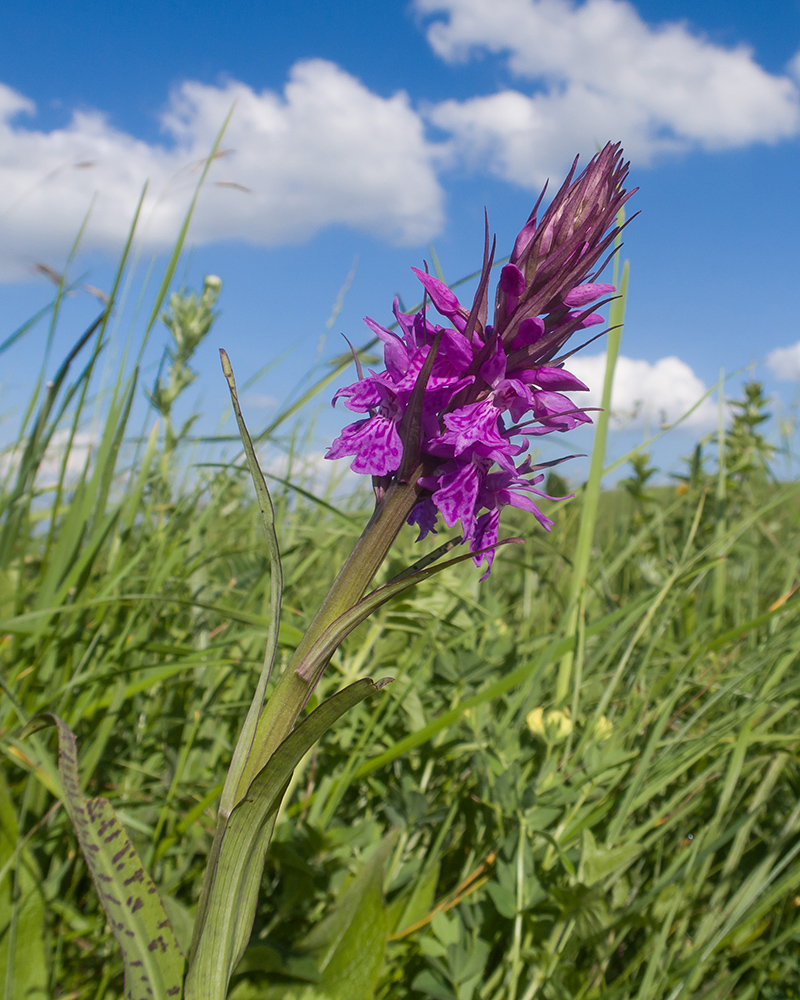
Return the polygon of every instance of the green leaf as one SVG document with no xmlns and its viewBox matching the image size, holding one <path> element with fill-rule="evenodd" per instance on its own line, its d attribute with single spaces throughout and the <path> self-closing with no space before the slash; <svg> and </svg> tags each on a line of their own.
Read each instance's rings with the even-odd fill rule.
<svg viewBox="0 0 800 1000">
<path fill-rule="evenodd" d="M 260 983 L 254 983 L 247 980 L 242 980 L 233 987 L 229 996 L 229 1000 L 330 1000 L 329 996 L 318 991 L 316 987 L 305 985 L 296 985 L 265 986 Z"/>
<path fill-rule="evenodd" d="M 369 870 L 370 879 L 359 886 L 361 893 L 358 907 L 317 988 L 332 1000 L 372 1000 L 378 980 L 383 960 L 388 931 L 388 916 L 383 904 L 382 893 L 383 872 L 381 867 Z"/>
<path fill-rule="evenodd" d="M 226 817 L 244 794 L 243 779 L 246 765 L 249 758 L 262 709 L 278 643 L 283 585 L 283 578 L 279 547 L 275 526 L 275 516 L 272 501 L 241 411 L 234 374 L 227 353 L 221 349 L 220 354 L 223 372 L 229 387 L 232 403 L 256 494 L 270 558 L 270 577 L 271 585 L 269 630 L 262 669 L 253 699 L 236 746 L 220 802 L 220 813 Z"/>
<path fill-rule="evenodd" d="M 425 919 L 433 908 L 440 871 L 440 863 L 437 859 L 428 869 L 423 872 L 417 880 L 410 895 L 401 897 L 391 911 L 395 918 L 392 922 L 391 929 L 393 933 L 397 934 Z"/>
<path fill-rule="evenodd" d="M 205 924 L 227 821 L 236 805 L 242 800 L 250 783 L 246 778 L 248 763 L 252 766 L 253 748 L 279 639 L 283 582 L 283 575 L 272 500 L 241 411 L 234 373 L 227 353 L 221 349 L 220 355 L 223 372 L 227 382 L 238 427 L 256 494 L 270 558 L 270 610 L 266 647 L 260 676 L 234 750 L 221 795 L 214 841 L 204 876 L 197 910 L 191 960 Z M 244 880 L 251 885 L 252 905 L 243 906 L 246 928 L 238 937 L 243 937 L 242 949 L 246 946 L 253 915 L 247 916 L 255 906 L 255 896 L 263 867 L 264 855 L 269 844 L 275 817 L 258 835 L 265 845 L 242 867 L 242 874 L 252 863 L 255 867 L 249 878 Z M 238 888 L 233 888 L 233 896 L 238 894 Z M 229 978 L 232 967 L 226 972 Z"/>
<path fill-rule="evenodd" d="M 321 976 L 313 988 L 314 994 L 329 1000 L 372 1000 L 381 968 L 389 926 L 389 913 L 383 902 L 384 865 L 397 843 L 398 830 L 388 834 L 357 874 L 344 888 L 331 911 L 310 933 L 301 945 L 301 950 L 316 954 Z"/>
<path fill-rule="evenodd" d="M 338 617 L 324 630 L 308 651 L 297 672 L 312 684 L 316 683 L 330 658 L 344 639 L 379 608 L 398 595 L 427 579 L 449 568 L 471 559 L 480 554 L 507 544 L 521 543 L 521 538 L 507 538 L 483 549 L 467 552 L 445 562 L 429 566 L 424 558 L 393 580 L 376 588 Z M 449 542 L 440 549 L 449 550 L 453 545 Z M 423 569 L 415 570 L 416 565 L 424 565 Z"/>
<path fill-rule="evenodd" d="M 39 874 L 30 851 L 25 850 L 7 785 L 0 773 L 0 997 L 7 998 L 23 997 L 27 1000 L 44 1000 L 48 997 L 45 940 L 44 902 Z"/>
<path fill-rule="evenodd" d="M 331 912 L 310 932 L 301 945 L 302 950 L 320 952 L 319 966 L 323 974 L 321 983 L 332 980 L 347 963 L 347 953 L 352 950 L 352 944 L 364 939 L 352 933 L 356 924 L 364 924 L 363 915 L 368 914 L 370 920 L 375 919 L 385 924 L 387 915 L 382 900 L 382 891 L 385 863 L 396 845 L 399 831 L 395 830 L 384 837 L 379 846 L 341 893 Z M 362 929 L 367 936 L 374 937 L 365 925 Z M 385 943 L 386 932 L 382 935 Z M 380 950 L 383 954 L 383 941 Z"/>
<path fill-rule="evenodd" d="M 57 725 L 59 745 L 59 771 L 63 784 L 65 804 L 100 901 L 123 955 L 126 1000 L 163 1000 L 181 997 L 185 961 L 156 887 L 108 800 L 104 798 L 85 799 L 79 788 L 76 741 L 70 727 L 58 717 L 49 713 L 32 720 L 23 732 L 23 736 L 52 724 Z"/>
<path fill-rule="evenodd" d="M 487 883 L 486 888 L 499 914 L 508 919 L 512 919 L 516 917 L 518 911 L 516 895 L 513 889 L 496 881 L 492 880 Z"/>
<path fill-rule="evenodd" d="M 460 925 L 458 919 L 449 916 L 439 909 L 434 915 L 431 921 L 431 927 L 433 932 L 442 945 L 446 947 L 452 945 L 457 945 L 460 939 Z"/>
<path fill-rule="evenodd" d="M 614 284 L 620 292 L 611 304 L 606 352 L 606 363 L 600 410 L 596 417 L 596 428 L 588 477 L 584 490 L 579 532 L 575 550 L 568 602 L 566 635 L 573 637 L 577 635 L 581 612 L 581 601 L 584 599 L 598 514 L 601 486 L 610 420 L 614 373 L 620 350 L 629 276 L 629 262 L 623 264 L 621 282 L 617 278 L 618 256 L 615 262 Z M 555 703 L 560 706 L 566 702 L 575 667 L 581 668 L 581 663 L 574 664 L 574 653 L 571 648 L 561 660 L 556 682 Z M 618 233 L 616 243 L 617 251 L 621 245 Z M 621 209 L 619 223 L 623 221 L 624 214 Z"/>
<path fill-rule="evenodd" d="M 598 847 L 594 837 L 589 828 L 584 828 L 583 833 L 583 839 L 581 861 L 581 880 L 585 885 L 590 886 L 610 875 L 633 860 L 642 853 L 642 847 L 634 842 L 610 848 Z"/>
<path fill-rule="evenodd" d="M 293 771 L 308 750 L 346 711 L 381 689 L 386 682 L 376 684 L 367 678 L 347 687 L 320 705 L 281 743 L 266 765 L 262 768 L 232 812 L 225 826 L 218 830 L 209 865 L 213 866 L 209 880 L 210 887 L 204 912 L 198 917 L 186 986 L 186 1000 L 224 1000 L 229 979 L 246 949 L 253 921 L 263 866 L 279 806 Z"/>
</svg>

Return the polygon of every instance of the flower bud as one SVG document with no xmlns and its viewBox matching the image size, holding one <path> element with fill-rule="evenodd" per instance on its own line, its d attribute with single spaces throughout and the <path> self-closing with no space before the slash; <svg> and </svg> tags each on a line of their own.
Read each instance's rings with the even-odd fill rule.
<svg viewBox="0 0 800 1000">
<path fill-rule="evenodd" d="M 568 710 L 551 710 L 545 713 L 543 707 L 538 707 L 527 713 L 526 722 L 531 733 L 550 745 L 554 745 L 561 742 L 573 732 L 573 725 Z"/>
</svg>

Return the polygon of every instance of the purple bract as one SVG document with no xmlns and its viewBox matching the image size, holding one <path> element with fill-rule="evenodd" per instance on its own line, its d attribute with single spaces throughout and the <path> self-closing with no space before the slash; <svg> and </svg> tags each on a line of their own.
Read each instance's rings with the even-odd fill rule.
<svg viewBox="0 0 800 1000">
<path fill-rule="evenodd" d="M 407 520 L 420 528 L 420 539 L 435 529 L 438 514 L 450 528 L 459 522 L 473 553 L 498 543 L 499 511 L 509 504 L 530 511 L 547 530 L 553 523 L 538 508 L 533 497 L 547 497 L 537 487 L 545 477 L 528 458 L 519 461 L 532 437 L 573 428 L 591 420 L 564 392 L 589 388 L 562 367 L 572 352 L 561 351 L 573 333 L 604 321 L 596 311 L 616 289 L 594 281 L 608 263 L 618 231 L 617 213 L 633 192 L 624 189 L 629 163 L 623 163 L 620 144 L 608 144 L 573 181 L 577 160 L 540 222 L 536 218 L 542 195 L 517 238 L 509 262 L 501 270 L 496 295 L 493 325 L 487 325 L 489 277 L 494 255 L 487 236 L 481 278 L 470 310 L 461 305 L 453 291 L 432 275 L 414 268 L 429 300 L 448 325 L 431 323 L 425 305 L 418 313 L 406 314 L 393 302 L 399 335 L 367 318 L 366 324 L 383 341 L 385 369 L 365 376 L 335 394 L 350 410 L 369 415 L 344 429 L 328 450 L 326 459 L 353 456 L 352 470 L 373 476 L 379 502 L 394 478 L 410 481 L 412 474 L 425 492 Z M 485 559 L 491 571 L 492 550 L 475 556 L 477 566 Z"/>
</svg>

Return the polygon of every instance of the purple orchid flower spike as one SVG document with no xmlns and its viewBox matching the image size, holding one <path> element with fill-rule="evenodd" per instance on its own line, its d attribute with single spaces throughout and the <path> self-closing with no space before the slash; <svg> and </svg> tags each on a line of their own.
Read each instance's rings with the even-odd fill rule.
<svg viewBox="0 0 800 1000">
<path fill-rule="evenodd" d="M 486 228 L 482 273 L 471 307 L 467 309 L 444 282 L 423 270 L 413 269 L 424 288 L 423 308 L 410 315 L 393 306 L 400 333 L 395 334 L 367 318 L 366 323 L 384 343 L 385 370 L 370 373 L 334 395 L 351 410 L 370 415 L 345 429 L 327 451 L 326 458 L 353 456 L 352 470 L 380 477 L 379 505 L 392 483 L 414 483 L 418 494 L 406 520 L 419 528 L 419 538 L 434 531 L 439 515 L 450 528 L 458 522 L 478 564 L 485 559 L 490 572 L 493 552 L 483 551 L 497 544 L 500 510 L 509 504 L 529 511 L 548 531 L 553 523 L 539 510 L 534 497 L 548 497 L 536 487 L 544 477 L 525 455 L 531 438 L 569 430 L 591 420 L 585 409 L 563 393 L 587 391 L 588 387 L 563 367 L 562 349 L 573 334 L 604 321 L 597 312 L 613 295 L 615 287 L 597 280 L 614 252 L 619 211 L 635 191 L 623 188 L 630 164 L 623 162 L 621 144 L 607 144 L 575 179 L 577 160 L 539 222 L 537 216 L 543 193 L 517 238 L 509 261 L 501 270 L 496 292 L 493 324 L 488 324 L 488 290 L 494 254 Z M 428 299 L 445 324 L 441 325 L 428 319 Z"/>
<path fill-rule="evenodd" d="M 563 351 L 573 334 L 603 322 L 597 311 L 616 290 L 599 280 L 620 229 L 616 215 L 632 194 L 624 189 L 628 168 L 618 144 L 608 144 L 575 179 L 577 161 L 539 222 L 540 199 L 517 237 L 512 254 L 500 273 L 490 323 L 489 290 L 495 247 L 486 221 L 482 270 L 472 304 L 468 308 L 444 282 L 424 271 L 414 270 L 424 289 L 422 308 L 408 315 L 394 304 L 397 333 L 368 318 L 367 324 L 384 346 L 384 369 L 363 371 L 356 358 L 357 380 L 333 396 L 361 418 L 345 428 L 328 450 L 326 458 L 350 457 L 352 470 L 372 476 L 377 506 L 293 653 L 266 703 L 264 699 L 277 644 L 282 573 L 272 505 L 239 406 L 231 363 L 222 351 L 224 370 L 259 499 L 270 553 L 273 612 L 268 655 L 225 782 L 212 852 L 201 895 L 185 993 L 192 998 L 222 998 L 245 949 L 255 910 L 255 892 L 275 813 L 295 764 L 333 720 L 381 687 L 366 679 L 345 687 L 295 727 L 338 644 L 383 604 L 444 567 L 431 565 L 461 540 L 470 548 L 444 566 L 472 558 L 488 577 L 497 546 L 523 539 L 499 537 L 501 511 L 510 506 L 529 512 L 548 531 L 554 523 L 538 507 L 542 497 L 543 469 L 557 462 L 534 463 L 528 453 L 531 438 L 570 430 L 592 419 L 570 394 L 585 392 L 588 387 L 563 367 L 573 351 Z M 460 533 L 387 582 L 367 591 L 404 523 L 417 526 L 420 539 L 435 531 L 440 518 L 450 529 L 460 524 Z"/>
</svg>

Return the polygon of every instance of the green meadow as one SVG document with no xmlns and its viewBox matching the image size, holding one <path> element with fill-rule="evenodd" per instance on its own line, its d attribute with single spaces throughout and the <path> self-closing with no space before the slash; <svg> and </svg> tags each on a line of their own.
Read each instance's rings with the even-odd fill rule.
<svg viewBox="0 0 800 1000">
<path fill-rule="evenodd" d="M 544 505 L 557 527 L 548 535 L 528 517 L 508 517 L 504 533 L 526 541 L 501 548 L 485 583 L 470 561 L 448 568 L 375 612 L 335 653 L 311 706 L 358 677 L 394 678 L 376 697 L 355 707 L 304 759 L 288 786 L 267 860 L 252 939 L 230 987 L 233 1000 L 635 1000 L 786 1000 L 800 995 L 800 484 L 775 477 L 775 455 L 761 434 L 768 404 L 753 382 L 740 391 L 728 424 L 689 455 L 681 477 L 655 487 L 646 454 L 632 455 L 627 481 L 602 492 L 604 422 L 589 479 L 572 499 Z M 179 941 L 187 949 L 222 782 L 261 668 L 269 625 L 270 562 L 245 460 L 232 444 L 224 460 L 200 462 L 190 424 L 175 423 L 173 405 L 191 381 L 191 353 L 212 326 L 216 287 L 173 293 L 180 241 L 159 285 L 143 306 L 144 334 L 170 345 L 157 384 L 146 383 L 134 364 L 141 342 L 128 340 L 129 364 L 98 389 L 126 258 L 96 323 L 86 331 L 70 328 L 64 279 L 37 321 L 75 344 L 53 376 L 34 385 L 17 444 L 3 457 L 0 507 L 0 997 L 10 1000 L 123 998 L 122 962 L 57 792 L 57 748 L 52 728 L 21 740 L 22 727 L 38 713 L 57 713 L 78 735 L 80 781 L 86 794 L 109 798 L 163 894 Z M 276 673 L 287 660 L 371 513 L 368 494 L 323 487 L 302 472 L 303 436 L 291 407 L 264 428 L 250 426 L 262 455 L 289 453 L 288 472 L 269 478 L 283 563 L 284 594 Z M 410 529 L 401 535 L 378 579 L 389 580 L 444 540 L 442 533 L 422 550 Z M 306 394 L 327 400 L 351 361 L 346 357 Z M 100 406 L 101 430 L 87 452 L 80 433 Z M 131 416 L 147 391 L 151 404 L 145 434 Z M 9 333 L 0 351 L 40 331 L 34 323 Z"/>
</svg>

